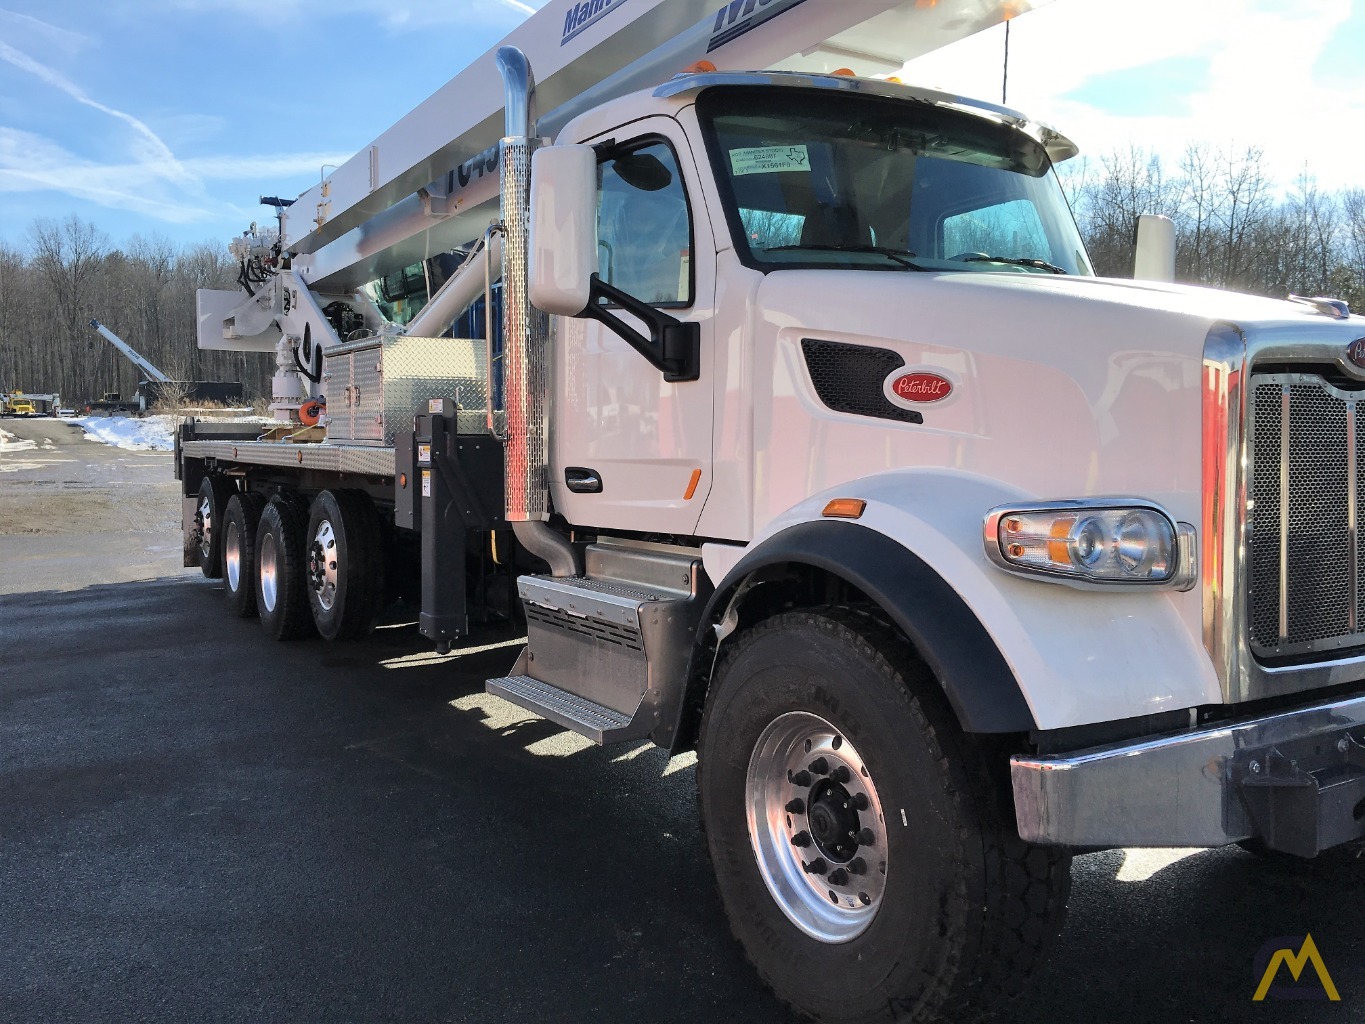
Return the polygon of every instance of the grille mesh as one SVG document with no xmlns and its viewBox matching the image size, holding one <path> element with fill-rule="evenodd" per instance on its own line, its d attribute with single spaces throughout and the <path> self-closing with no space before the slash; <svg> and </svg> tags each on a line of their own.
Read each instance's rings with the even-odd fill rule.
<svg viewBox="0 0 1365 1024">
<path fill-rule="evenodd" d="M 917 424 L 923 423 L 923 416 L 918 411 L 900 408 L 889 401 L 882 391 L 884 381 L 891 373 L 905 365 L 904 359 L 894 351 L 873 347 L 803 339 L 802 349 L 812 382 L 822 403 L 832 410 L 849 414 L 888 419 Z"/>
<path fill-rule="evenodd" d="M 1365 644 L 1356 609 L 1362 608 L 1349 513 L 1352 464 L 1365 465 L 1362 430 L 1365 426 L 1365 407 L 1352 396 L 1304 374 L 1257 378 L 1253 383 L 1250 465 L 1249 618 L 1253 650 L 1265 655 L 1292 656 Z M 1355 450 L 1348 450 L 1348 419 L 1354 417 Z M 1282 586 L 1286 605 L 1281 608 Z"/>
</svg>

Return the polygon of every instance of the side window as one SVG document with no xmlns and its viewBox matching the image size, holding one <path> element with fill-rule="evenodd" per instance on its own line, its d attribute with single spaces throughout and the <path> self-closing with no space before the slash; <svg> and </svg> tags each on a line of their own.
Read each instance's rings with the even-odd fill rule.
<svg viewBox="0 0 1365 1024">
<path fill-rule="evenodd" d="M 1002 256 L 1051 259 L 1050 247 L 1036 208 L 1031 201 L 1020 199 L 989 206 L 947 218 L 943 224 L 943 256 L 949 258 L 958 254 L 973 252 Z"/>
<path fill-rule="evenodd" d="M 651 305 L 690 305 L 692 301 L 692 223 L 681 176 L 672 150 L 663 142 L 654 142 L 609 159 L 601 163 L 598 221 L 599 243 L 599 274 L 603 280 Z"/>
</svg>

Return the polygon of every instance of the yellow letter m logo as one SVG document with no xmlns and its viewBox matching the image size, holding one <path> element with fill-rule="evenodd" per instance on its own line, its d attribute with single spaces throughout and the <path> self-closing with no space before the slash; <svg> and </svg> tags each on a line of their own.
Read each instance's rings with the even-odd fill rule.
<svg viewBox="0 0 1365 1024">
<path fill-rule="evenodd" d="M 1264 1001 L 1269 993 L 1276 998 L 1324 998 L 1314 990 L 1288 989 L 1281 986 L 1275 991 L 1274 982 L 1282 965 L 1287 966 L 1293 982 L 1298 982 L 1306 966 L 1311 964 L 1316 973 L 1326 999 L 1332 1001 L 1340 1001 L 1340 997 L 1323 960 L 1311 936 L 1307 935 L 1297 953 L 1289 948 L 1276 949 L 1271 957 L 1253 997 L 1253 1001 Z"/>
</svg>

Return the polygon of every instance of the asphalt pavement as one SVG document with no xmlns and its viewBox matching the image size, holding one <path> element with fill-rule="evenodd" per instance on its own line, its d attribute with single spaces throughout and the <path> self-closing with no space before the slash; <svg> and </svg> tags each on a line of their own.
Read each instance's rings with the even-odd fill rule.
<svg viewBox="0 0 1365 1024">
<path fill-rule="evenodd" d="M 759 984 L 728 935 L 698 834 L 691 762 L 642 745 L 599 749 L 482 692 L 483 680 L 509 668 L 518 638 L 504 633 L 439 658 L 410 624 L 391 623 L 365 643 L 267 642 L 254 622 L 227 617 L 221 585 L 179 568 L 178 497 L 166 454 L 129 457 L 65 435 L 46 468 L 6 469 L 33 452 L 0 457 L 0 674 L 0 1021 L 290 1022 L 791 1022 Z M 1365 863 L 1272 865 L 1235 848 L 1206 852 L 1114 851 L 1077 858 L 1070 919 L 1049 964 L 1000 1020 L 1013 1024 L 1365 1021 L 1365 942 L 1356 903 L 1365 893 Z M 78 504 L 102 488 L 147 490 L 163 512 L 65 534 L 55 512 L 37 533 L 13 532 L 13 490 L 43 472 L 80 484 L 63 503 Z M 1272 998 L 1254 1003 L 1257 952 L 1297 942 L 1310 932 L 1342 1000 Z M 1322 996 L 1310 965 L 1295 992 Z"/>
</svg>

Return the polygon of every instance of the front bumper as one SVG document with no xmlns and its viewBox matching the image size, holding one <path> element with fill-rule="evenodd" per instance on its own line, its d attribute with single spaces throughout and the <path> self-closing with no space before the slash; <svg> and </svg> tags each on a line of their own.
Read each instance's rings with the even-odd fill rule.
<svg viewBox="0 0 1365 1024">
<path fill-rule="evenodd" d="M 1017 756 L 1012 759 L 1012 779 L 1019 833 L 1024 840 L 1044 844 L 1076 846 L 1210 847 L 1258 837 L 1267 847 L 1306 857 L 1365 835 L 1365 695 L 1144 741 L 1099 747 L 1060 756 Z"/>
</svg>

